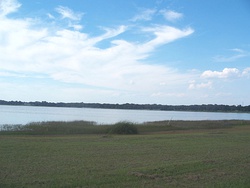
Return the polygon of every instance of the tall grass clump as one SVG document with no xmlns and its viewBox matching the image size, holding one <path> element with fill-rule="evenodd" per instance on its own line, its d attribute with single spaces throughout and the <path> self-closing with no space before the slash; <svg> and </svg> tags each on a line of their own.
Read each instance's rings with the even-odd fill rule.
<svg viewBox="0 0 250 188">
<path fill-rule="evenodd" d="M 124 121 L 120 121 L 122 122 L 119 122 L 111 126 L 109 130 L 109 133 L 114 134 L 138 134 L 138 130 L 135 124 L 131 122 Z"/>
</svg>

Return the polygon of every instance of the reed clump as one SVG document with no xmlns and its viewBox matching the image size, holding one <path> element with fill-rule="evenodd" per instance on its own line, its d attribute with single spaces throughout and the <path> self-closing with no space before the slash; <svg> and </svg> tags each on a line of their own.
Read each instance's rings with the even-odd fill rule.
<svg viewBox="0 0 250 188">
<path fill-rule="evenodd" d="M 119 122 L 111 126 L 108 132 L 112 134 L 138 134 L 138 130 L 136 124 L 131 122 L 123 121 L 121 122 Z"/>
</svg>

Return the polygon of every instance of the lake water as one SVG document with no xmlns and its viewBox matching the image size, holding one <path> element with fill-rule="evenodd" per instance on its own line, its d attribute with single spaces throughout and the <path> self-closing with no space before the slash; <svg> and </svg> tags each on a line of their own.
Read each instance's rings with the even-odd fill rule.
<svg viewBox="0 0 250 188">
<path fill-rule="evenodd" d="M 0 105 L 0 125 L 9 124 L 26 124 L 31 122 L 48 121 L 72 121 L 77 120 L 94 121 L 100 124 L 111 123 L 115 123 L 119 121 L 129 121 L 139 123 L 151 121 L 172 120 L 228 120 L 232 119 L 245 120 L 250 120 L 250 113 L 233 113 L 193 112 L 171 111 L 163 111 L 141 110 L 131 110 L 109 109 L 80 108 L 41 107 L 27 106 L 10 106 Z"/>
</svg>

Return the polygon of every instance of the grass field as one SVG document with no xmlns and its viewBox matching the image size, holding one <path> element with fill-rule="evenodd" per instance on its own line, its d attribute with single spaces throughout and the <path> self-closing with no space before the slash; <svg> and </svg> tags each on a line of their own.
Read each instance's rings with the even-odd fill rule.
<svg viewBox="0 0 250 188">
<path fill-rule="evenodd" d="M 6 132 L 0 135 L 0 187 L 104 187 L 222 187 L 250 187 L 250 125 L 240 121 L 228 121 L 224 122 L 203 122 L 198 123 L 186 122 L 173 122 L 170 127 L 167 122 L 158 122 L 145 124 L 138 127 L 140 135 L 113 135 L 100 133 L 90 134 L 67 134 L 63 133 L 54 135 L 41 133 L 42 134 L 30 134 L 30 132 L 23 132 L 21 135 L 16 132 Z M 188 128 L 183 127 L 181 123 L 188 125 Z"/>
</svg>

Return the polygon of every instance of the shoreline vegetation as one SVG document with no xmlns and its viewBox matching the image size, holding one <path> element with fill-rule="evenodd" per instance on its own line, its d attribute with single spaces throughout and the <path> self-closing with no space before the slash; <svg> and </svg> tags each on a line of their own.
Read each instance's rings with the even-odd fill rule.
<svg viewBox="0 0 250 188">
<path fill-rule="evenodd" d="M 32 102 L 14 101 L 10 101 L 0 100 L 0 105 L 5 105 L 26 106 L 34 106 L 55 107 L 62 107 L 83 108 L 93 108 L 114 109 L 123 109 L 144 110 L 152 110 L 173 111 L 184 111 L 205 112 L 242 112 L 249 113 L 250 111 L 250 105 L 246 106 L 238 105 L 233 105 L 213 104 L 191 105 L 173 105 L 151 104 L 138 104 L 130 103 L 120 104 L 98 103 L 89 103 L 77 102 L 73 103 L 56 102 L 58 103 L 53 102 L 41 101 L 43 102 L 38 101 Z"/>
<path fill-rule="evenodd" d="M 136 124 L 129 122 L 120 122 L 110 125 L 99 125 L 94 122 L 79 121 L 69 122 L 43 122 L 31 123 L 24 126 L 16 125 L 6 125 L 6 130 L 0 132 L 0 187 L 99 187 L 105 188 L 116 187 L 143 187 L 147 188 L 156 187 L 162 188 L 167 187 L 226 187 L 239 187 L 246 188 L 250 187 L 250 121 L 240 120 L 223 120 L 218 121 L 169 121 L 149 122 L 141 124 Z M 127 133 L 122 135 L 111 130 L 117 128 Z M 130 128 L 136 128 L 139 132 L 128 135 Z"/>
<path fill-rule="evenodd" d="M 167 133 L 173 131 L 180 131 L 209 130 L 224 129 L 228 129 L 239 126 L 250 125 L 250 120 L 211 120 L 193 121 L 189 121 L 176 120 L 172 121 L 156 121 L 152 122 L 136 123 L 125 121 L 118 122 L 114 124 L 97 124 L 96 122 L 88 121 L 53 121 L 37 122 L 33 122 L 23 125 L 11 125 L 7 124 L 3 125 L 0 130 L 0 135 L 8 134 L 23 135 L 57 135 L 92 134 L 100 134 L 104 135 L 115 134 L 146 134 L 163 133 Z"/>
</svg>

